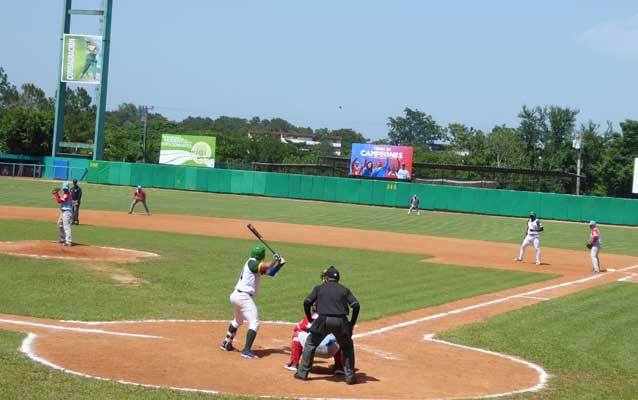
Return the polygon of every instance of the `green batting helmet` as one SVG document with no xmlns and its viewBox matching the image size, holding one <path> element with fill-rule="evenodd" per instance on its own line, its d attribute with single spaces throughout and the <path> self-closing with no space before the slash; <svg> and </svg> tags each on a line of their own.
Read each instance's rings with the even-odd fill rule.
<svg viewBox="0 0 638 400">
<path fill-rule="evenodd" d="M 253 257 L 257 259 L 258 260 L 263 260 L 265 257 L 265 253 L 266 251 L 263 245 L 255 245 L 252 250 L 251 253 L 251 257 Z"/>
</svg>

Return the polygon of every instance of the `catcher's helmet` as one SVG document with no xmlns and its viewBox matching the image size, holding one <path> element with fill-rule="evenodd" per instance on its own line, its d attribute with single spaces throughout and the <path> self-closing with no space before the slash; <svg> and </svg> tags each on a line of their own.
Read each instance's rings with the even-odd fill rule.
<svg viewBox="0 0 638 400">
<path fill-rule="evenodd" d="M 265 257 L 265 250 L 264 246 L 260 245 L 255 245 L 252 250 L 251 253 L 251 257 L 253 257 L 257 259 L 258 260 L 263 260 Z"/>
<path fill-rule="evenodd" d="M 329 266 L 325 271 L 324 275 L 326 279 L 335 281 L 339 281 L 340 277 L 339 271 L 333 266 Z"/>
</svg>

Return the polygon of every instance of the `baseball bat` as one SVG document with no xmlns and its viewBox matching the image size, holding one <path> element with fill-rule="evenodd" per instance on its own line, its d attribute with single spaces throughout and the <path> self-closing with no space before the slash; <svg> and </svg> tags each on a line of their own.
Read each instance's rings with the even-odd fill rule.
<svg viewBox="0 0 638 400">
<path fill-rule="evenodd" d="M 270 247 L 256 228 L 251 224 L 247 224 L 247 227 L 257 238 L 259 240 L 272 252 L 270 253 L 276 254 L 276 252 Z"/>
</svg>

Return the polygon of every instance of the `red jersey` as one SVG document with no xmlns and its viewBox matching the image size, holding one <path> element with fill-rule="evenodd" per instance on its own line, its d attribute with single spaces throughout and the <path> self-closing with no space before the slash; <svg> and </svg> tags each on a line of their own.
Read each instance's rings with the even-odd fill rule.
<svg viewBox="0 0 638 400">
<path fill-rule="evenodd" d="M 595 244 L 599 242 L 600 240 L 600 233 L 598 228 L 597 227 L 593 227 L 590 234 L 590 239 L 592 244 Z"/>
<path fill-rule="evenodd" d="M 133 197 L 134 197 L 139 200 L 145 200 L 146 196 L 146 194 L 144 190 L 142 189 L 136 189 L 133 193 Z"/>
<path fill-rule="evenodd" d="M 312 324 L 308 321 L 307 317 L 303 317 L 305 318 L 294 326 L 292 339 L 293 338 L 294 339 L 298 337 L 299 332 L 308 331 L 308 330 Z M 312 314 L 312 318 L 315 319 L 318 317 L 318 314 L 313 312 Z"/>
<path fill-rule="evenodd" d="M 62 192 L 61 196 L 59 193 L 54 193 L 54 197 L 57 203 L 60 204 L 64 203 L 65 202 L 70 201 L 72 200 L 72 196 L 70 192 Z"/>
</svg>

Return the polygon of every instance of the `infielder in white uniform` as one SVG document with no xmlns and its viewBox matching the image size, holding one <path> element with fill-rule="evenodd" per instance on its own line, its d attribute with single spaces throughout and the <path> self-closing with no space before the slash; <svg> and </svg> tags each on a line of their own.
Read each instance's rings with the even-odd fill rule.
<svg viewBox="0 0 638 400">
<path fill-rule="evenodd" d="M 238 329 L 245 321 L 249 324 L 244 349 L 242 350 L 241 357 L 255 359 L 259 357 L 253 353 L 251 349 L 257 334 L 259 323 L 258 311 L 254 299 L 258 292 L 259 284 L 261 275 L 275 276 L 279 269 L 285 265 L 285 259 L 277 254 L 273 254 L 273 260 L 269 262 L 264 262 L 265 254 L 265 248 L 261 245 L 257 245 L 252 249 L 251 256 L 245 263 L 243 267 L 238 281 L 233 292 L 230 296 L 230 301 L 233 306 L 234 318 L 230 324 L 224 340 L 219 349 L 225 351 L 234 351 L 232 343 Z"/>
<path fill-rule="evenodd" d="M 514 260 L 519 262 L 523 260 L 526 248 L 533 243 L 535 249 L 536 257 L 536 265 L 541 265 L 540 234 L 544 229 L 540 220 L 536 218 L 536 212 L 530 212 L 530 216 L 527 222 L 527 226 L 526 235 L 522 244 L 520 248 L 519 256 Z"/>
</svg>

